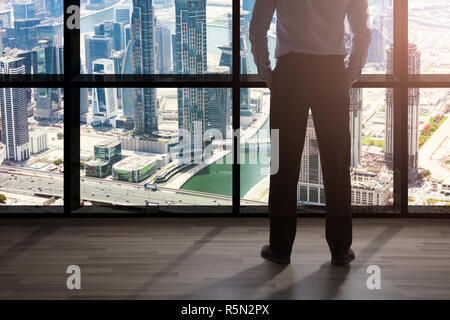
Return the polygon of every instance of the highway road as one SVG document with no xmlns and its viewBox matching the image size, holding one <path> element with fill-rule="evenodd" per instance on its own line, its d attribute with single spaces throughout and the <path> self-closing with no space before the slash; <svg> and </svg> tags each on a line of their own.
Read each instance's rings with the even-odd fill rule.
<svg viewBox="0 0 450 320">
<path fill-rule="evenodd" d="M 111 203 L 121 205 L 137 205 L 142 206 L 146 205 L 146 201 L 163 205 L 231 205 L 231 198 L 211 195 L 196 195 L 183 191 L 160 188 L 157 191 L 145 190 L 143 186 L 129 183 L 125 183 L 114 181 L 108 181 L 83 177 L 81 183 L 81 196 L 83 200 Z"/>
<path fill-rule="evenodd" d="M 0 168 L 0 190 L 6 191 L 12 193 L 22 194 L 31 196 L 35 195 L 63 197 L 63 183 L 62 174 L 58 177 L 47 174 L 47 173 L 35 175 L 29 170 L 25 170 L 18 174 L 4 173 L 6 172 Z"/>
<path fill-rule="evenodd" d="M 81 187 L 80 194 L 82 200 L 109 203 L 117 205 L 133 205 L 144 206 L 148 202 L 164 206 L 173 205 L 191 205 L 195 206 L 204 205 L 232 205 L 231 197 L 186 190 L 179 190 L 162 187 L 159 187 L 157 191 L 145 190 L 143 186 L 137 184 L 107 180 L 84 177 L 81 180 Z M 48 197 L 53 196 L 63 198 L 63 175 L 55 173 L 42 172 L 19 168 L 12 168 L 8 166 L 0 166 L 0 191 L 4 191 L 32 196 L 43 196 Z M 255 201 L 243 201 L 247 204 L 262 204 Z"/>
</svg>

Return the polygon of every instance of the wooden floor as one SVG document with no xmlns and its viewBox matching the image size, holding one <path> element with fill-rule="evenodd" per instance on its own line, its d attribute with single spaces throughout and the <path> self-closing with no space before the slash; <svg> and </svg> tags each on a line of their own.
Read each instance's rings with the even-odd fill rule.
<svg viewBox="0 0 450 320">
<path fill-rule="evenodd" d="M 450 299 L 450 220 L 358 219 L 354 219 L 353 247 L 357 259 L 348 267 L 332 267 L 324 235 L 324 219 L 300 219 L 291 265 L 285 267 L 264 261 L 259 255 L 260 248 L 268 240 L 268 220 L 263 218 L 174 219 L 47 220 L 0 220 L 0 299 L 297 299 Z M 381 290 L 369 290 L 366 285 L 367 269 L 371 264 L 381 267 Z M 70 265 L 78 265 L 81 269 L 81 290 L 68 290 L 66 268 Z"/>
</svg>

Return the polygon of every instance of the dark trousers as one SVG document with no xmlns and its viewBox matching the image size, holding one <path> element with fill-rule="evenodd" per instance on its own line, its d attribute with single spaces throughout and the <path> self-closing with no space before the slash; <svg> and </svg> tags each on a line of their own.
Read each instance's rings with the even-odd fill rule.
<svg viewBox="0 0 450 320">
<path fill-rule="evenodd" d="M 290 256 L 296 232 L 297 214 L 297 186 L 308 118 L 309 108 L 311 108 L 315 130 L 318 141 L 321 168 L 323 175 L 326 203 L 326 239 L 332 254 L 344 254 L 350 248 L 352 240 L 351 203 L 350 160 L 349 96 L 347 76 L 343 56 L 325 56 L 294 53 L 290 53 L 279 57 L 273 75 L 271 88 L 270 129 L 279 129 L 278 173 L 270 175 L 269 211 L 270 221 L 270 246 L 275 253 Z M 272 152 L 272 167 L 274 161 Z"/>
</svg>

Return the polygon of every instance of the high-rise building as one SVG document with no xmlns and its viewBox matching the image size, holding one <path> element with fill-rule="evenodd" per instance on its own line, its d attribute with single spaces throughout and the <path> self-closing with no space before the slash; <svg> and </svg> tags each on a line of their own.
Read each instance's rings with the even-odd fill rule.
<svg viewBox="0 0 450 320">
<path fill-rule="evenodd" d="M 248 11 L 249 13 L 248 18 L 250 21 L 252 13 L 255 2 L 255 0 L 241 0 L 242 2 L 242 9 Z"/>
<path fill-rule="evenodd" d="M 11 10 L 9 6 L 3 6 L 5 7 L 0 7 L 0 28 L 4 27 L 5 28 L 9 28 L 13 25 L 11 24 L 12 20 L 12 14 Z"/>
<path fill-rule="evenodd" d="M 108 122 L 114 126 L 114 119 L 117 115 L 118 107 L 117 88 L 93 88 L 93 119 L 94 119 L 102 123 Z M 98 59 L 93 62 L 93 74 L 113 74 L 115 73 L 113 60 L 109 59 L 105 59 L 101 58 L 103 59 Z"/>
<path fill-rule="evenodd" d="M 133 0 L 133 6 L 131 22 L 131 43 L 132 53 L 131 58 L 133 74 L 155 74 L 155 62 L 156 58 L 155 41 L 155 20 L 152 3 L 152 0 Z M 135 125 L 135 132 L 143 134 L 151 134 L 159 129 L 156 114 L 157 103 L 156 102 L 156 89 L 152 88 L 134 88 L 135 102 L 135 106 L 133 112 L 133 117 Z"/>
<path fill-rule="evenodd" d="M 95 35 L 102 35 L 112 39 L 113 43 L 113 50 L 118 51 L 123 50 L 125 41 L 124 40 L 124 29 L 123 24 L 119 22 L 110 21 L 106 21 L 95 25 L 94 30 Z"/>
<path fill-rule="evenodd" d="M 248 74 L 248 37 L 249 27 L 248 18 L 249 12 L 241 9 L 240 16 L 240 70 L 241 74 Z M 229 67 L 230 74 L 232 70 L 232 14 L 227 14 L 228 22 L 228 44 L 223 46 L 218 46 L 221 51 L 221 56 L 219 66 L 224 66 Z M 248 88 L 242 88 L 240 98 L 240 111 L 241 117 L 253 117 L 255 113 L 251 110 L 249 100 L 249 92 Z"/>
<path fill-rule="evenodd" d="M 27 19 L 17 20 L 14 21 L 14 26 L 16 42 L 16 47 L 20 49 L 26 50 L 30 50 L 37 46 L 38 42 L 38 38 L 37 27 L 40 23 L 40 19 L 36 18 Z"/>
<path fill-rule="evenodd" d="M 38 40 L 48 40 L 52 46 L 63 46 L 63 33 L 62 24 L 56 23 L 43 24 L 45 23 L 44 21 L 44 23 L 36 26 Z"/>
<path fill-rule="evenodd" d="M 207 70 L 206 19 L 206 0 L 175 0 L 176 28 L 176 53 L 174 65 L 175 73 L 180 74 L 205 74 Z M 205 131 L 205 118 L 206 88 L 178 88 L 178 115 L 179 129 L 186 132 L 190 137 L 190 160 L 193 162 L 200 161 L 199 159 L 203 157 L 203 150 L 206 144 L 203 138 Z M 185 151 L 189 153 L 186 149 L 182 151 L 182 156 L 186 157 Z"/>
<path fill-rule="evenodd" d="M 363 92 L 363 88 L 352 88 L 350 91 L 350 124 L 351 146 L 351 167 L 358 167 L 361 163 L 362 130 L 362 110 Z"/>
<path fill-rule="evenodd" d="M 408 145 L 409 171 L 412 175 L 417 171 L 418 167 L 419 135 L 419 112 L 420 88 L 408 88 Z M 388 165 L 391 169 L 393 165 L 394 144 L 394 92 L 393 88 L 386 88 L 386 113 L 385 146 L 385 157 Z M 415 44 L 409 44 L 408 49 L 408 68 L 409 74 L 420 74 L 421 62 L 421 55 Z M 387 51 L 387 73 L 392 75 L 394 68 L 393 64 L 394 58 L 392 44 Z"/>
<path fill-rule="evenodd" d="M 35 3 L 32 1 L 25 1 L 21 2 L 13 2 L 14 21 L 19 20 L 23 20 L 35 18 L 35 10 L 36 12 Z"/>
<path fill-rule="evenodd" d="M 61 109 L 59 102 L 61 102 L 61 90 L 57 88 L 36 88 L 36 110 L 34 116 L 38 120 L 53 120 L 58 118 L 55 112 Z M 37 74 L 57 74 L 58 66 L 58 55 L 59 48 L 50 45 L 51 42 L 47 40 L 43 40 L 39 41 L 39 47 L 36 48 L 37 54 Z"/>
<path fill-rule="evenodd" d="M 17 57 L 19 57 L 24 58 L 23 63 L 25 66 L 25 74 L 36 74 L 37 72 L 37 50 L 27 50 L 29 51 L 18 50 L 17 53 Z"/>
<path fill-rule="evenodd" d="M 124 48 L 127 48 L 129 41 L 130 43 L 131 37 L 131 25 L 129 24 L 125 25 L 124 26 Z"/>
<path fill-rule="evenodd" d="M 61 47 L 57 47 L 55 48 L 56 54 L 56 74 L 64 74 L 64 48 L 62 45 Z"/>
<path fill-rule="evenodd" d="M 136 102 L 134 93 L 135 89 L 131 88 L 121 88 L 121 90 L 122 104 L 123 115 L 129 119 L 133 119 L 134 108 Z M 131 59 L 132 61 L 132 53 L 131 42 L 129 42 L 125 50 L 123 63 L 122 65 L 121 74 L 133 74 Z"/>
<path fill-rule="evenodd" d="M 4 52 L 6 48 L 16 48 L 15 29 L 13 28 L 0 28 L 0 57 L 3 52 Z"/>
<path fill-rule="evenodd" d="M 157 60 L 156 64 L 157 68 L 159 74 L 170 74 L 172 67 L 172 63 L 171 59 L 172 55 L 171 42 L 171 38 L 169 26 L 165 23 L 159 20 L 156 20 L 156 32 L 157 54 Z"/>
<path fill-rule="evenodd" d="M 92 62 L 100 58 L 110 58 L 113 46 L 112 39 L 107 37 L 103 35 L 95 35 L 93 36 L 89 35 L 85 35 L 85 58 L 86 70 L 88 74 L 92 74 Z"/>
<path fill-rule="evenodd" d="M 227 88 L 207 88 L 206 97 L 205 118 L 206 124 L 205 128 L 208 130 L 212 129 L 217 130 L 220 132 L 223 139 L 227 138 L 227 131 L 230 126 L 231 122 L 231 94 L 229 93 L 231 90 Z M 208 139 L 210 137 L 204 137 Z"/>
<path fill-rule="evenodd" d="M 60 0 L 45 0 L 45 10 L 47 17 L 59 17 L 63 15 L 64 10 L 64 2 Z"/>
<path fill-rule="evenodd" d="M 115 74 L 121 74 L 122 72 L 123 65 L 125 56 L 125 50 L 121 50 L 119 51 L 112 51 L 110 58 L 114 63 L 114 66 Z"/>
<path fill-rule="evenodd" d="M 87 113 L 89 110 L 88 92 L 87 88 L 80 88 L 80 115 Z"/>
<path fill-rule="evenodd" d="M 314 128 L 313 118 L 310 112 L 308 119 L 304 145 L 302 156 L 298 187 L 298 201 L 317 204 L 325 204 L 325 197 L 323 183 L 323 178 L 320 160 L 318 141 Z"/>
<path fill-rule="evenodd" d="M 367 62 L 380 62 L 384 61 L 385 57 L 385 48 L 384 27 L 385 25 L 384 16 L 376 16 L 372 23 L 372 30 L 371 28 L 372 39 L 370 44 L 368 53 Z"/>
<path fill-rule="evenodd" d="M 119 6 L 121 7 L 116 7 L 114 11 L 115 21 L 116 22 L 123 23 L 121 24 L 126 25 L 130 23 L 130 10 L 129 6 Z"/>
<path fill-rule="evenodd" d="M 29 158 L 29 129 L 28 124 L 27 113 L 26 88 L 0 88 L 0 103 L 2 131 L 2 141 L 5 148 L 5 159 L 19 161 L 23 161 Z M 0 75 L 9 74 L 25 74 L 25 68 L 22 58 L 16 58 L 7 56 L 0 58 Z"/>
</svg>

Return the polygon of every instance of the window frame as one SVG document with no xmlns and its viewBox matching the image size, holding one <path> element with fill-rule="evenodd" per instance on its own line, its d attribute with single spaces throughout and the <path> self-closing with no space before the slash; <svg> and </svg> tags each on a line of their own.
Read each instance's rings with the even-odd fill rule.
<svg viewBox="0 0 450 320">
<path fill-rule="evenodd" d="M 24 75 L 3 77 L 0 87 L 47 87 L 64 88 L 65 117 L 64 122 L 64 157 L 65 161 L 64 182 L 64 214 L 48 213 L 49 217 L 118 217 L 187 216 L 267 216 L 267 205 L 258 211 L 246 212 L 246 207 L 241 206 L 240 187 L 239 147 L 237 137 L 233 137 L 232 194 L 232 207 L 220 207 L 220 212 L 211 213 L 204 210 L 202 206 L 195 207 L 193 212 L 186 214 L 163 212 L 142 215 L 138 210 L 134 213 L 115 214 L 107 213 L 77 213 L 80 207 L 80 88 L 118 87 L 169 88 L 198 87 L 219 87 L 232 89 L 232 127 L 234 131 L 240 128 L 240 92 L 242 88 L 266 88 L 265 83 L 255 74 L 240 75 L 240 0 L 232 0 L 232 70 L 230 74 L 180 75 L 90 75 L 80 74 L 80 29 L 68 29 L 67 21 L 72 13 L 69 7 L 73 5 L 80 7 L 80 0 L 64 0 L 64 45 L 65 49 L 64 64 L 65 75 Z M 407 117 L 408 103 L 408 88 L 450 88 L 450 74 L 434 74 L 408 75 L 408 0 L 393 0 L 394 60 L 394 71 L 393 75 L 377 74 L 363 74 L 354 85 L 355 88 L 394 88 L 394 146 L 395 144 L 393 165 L 394 181 L 394 204 L 392 208 L 381 206 L 353 206 L 354 217 L 403 217 L 407 218 L 418 217 L 450 218 L 450 213 L 427 213 L 427 207 L 423 207 L 423 213 L 410 213 L 408 203 L 408 155 L 407 149 L 408 121 Z M 299 207 L 299 216 L 323 217 L 325 213 L 322 207 Z M 18 216 L 8 214 L 3 217 Z"/>
</svg>

